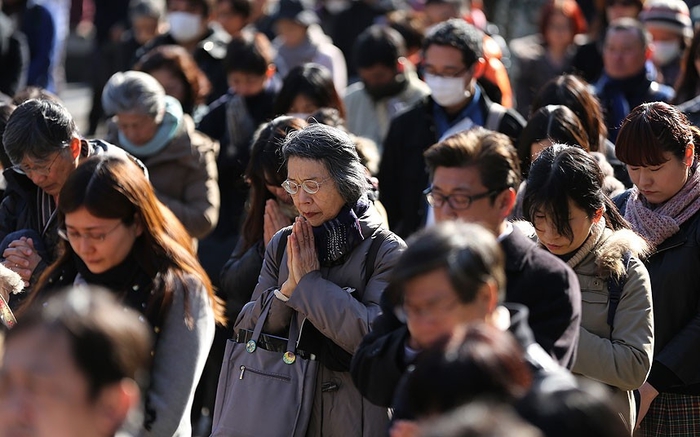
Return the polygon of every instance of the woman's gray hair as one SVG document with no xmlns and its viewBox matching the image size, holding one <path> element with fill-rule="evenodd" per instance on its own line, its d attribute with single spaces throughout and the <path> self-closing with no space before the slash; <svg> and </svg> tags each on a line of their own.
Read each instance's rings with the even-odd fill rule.
<svg viewBox="0 0 700 437">
<path fill-rule="evenodd" d="M 282 150 L 285 161 L 292 157 L 317 161 L 322 161 L 336 185 L 339 192 L 348 205 L 352 205 L 369 189 L 365 169 L 361 163 L 353 142 L 349 135 L 340 129 L 320 124 L 311 124 L 301 130 L 290 132 L 285 139 Z"/>
<path fill-rule="evenodd" d="M 131 0 L 129 3 L 129 7 L 128 11 L 129 17 L 132 22 L 136 19 L 143 17 L 157 19 L 155 20 L 161 21 L 165 18 L 166 10 L 166 0 Z"/>
<path fill-rule="evenodd" d="M 102 95 L 102 102 L 105 113 L 111 115 L 122 113 L 127 113 L 147 115 L 155 118 L 156 123 L 161 123 L 165 110 L 165 92 L 161 84 L 153 77 L 147 73 L 136 71 L 116 72 L 108 81 L 104 88 Z"/>
</svg>

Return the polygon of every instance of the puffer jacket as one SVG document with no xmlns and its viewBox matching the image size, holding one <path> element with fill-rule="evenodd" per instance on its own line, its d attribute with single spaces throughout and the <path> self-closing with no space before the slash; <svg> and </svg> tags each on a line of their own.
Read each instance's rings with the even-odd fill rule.
<svg viewBox="0 0 700 437">
<path fill-rule="evenodd" d="M 372 206 L 359 218 L 365 240 L 354 249 L 343 264 L 308 273 L 300 280 L 296 289 L 287 302 L 274 298 L 264 330 L 267 333 L 286 336 L 290 318 L 296 316 L 303 332 L 303 323 L 311 323 L 325 336 L 351 355 L 371 328 L 371 323 L 380 312 L 380 298 L 388 283 L 391 271 L 405 245 L 400 238 L 392 234 L 381 245 L 377 254 L 373 273 L 368 283 L 364 284 L 365 262 L 371 243 L 370 235 L 381 226 L 381 217 Z M 333 371 L 321 364 L 317 377 L 313 408 L 307 436 L 376 436 L 384 432 L 388 423 L 387 409 L 372 404 L 362 396 L 353 383 L 349 372 Z M 283 233 L 279 231 L 267 246 L 262 270 L 251 301 L 242 309 L 234 329 L 252 329 L 261 313 L 263 304 L 269 294 L 284 283 L 288 276 L 286 252 L 279 266 L 275 256 Z M 358 299 L 349 294 L 343 287 L 351 287 L 358 291 Z"/>
<path fill-rule="evenodd" d="M 647 249 L 646 242 L 631 230 L 613 231 L 606 227 L 597 243 L 577 265 L 572 266 L 578 277 L 581 289 L 582 305 L 581 327 L 576 359 L 572 372 L 606 384 L 612 388 L 612 402 L 630 430 L 636 422 L 636 410 L 632 391 L 641 386 L 645 381 L 651 368 L 654 338 L 651 282 L 646 268 L 639 258 L 644 257 Z M 615 315 L 612 332 L 607 322 L 609 303 L 608 277 L 625 275 L 623 258 L 626 251 L 631 255 L 626 279 Z"/>
</svg>

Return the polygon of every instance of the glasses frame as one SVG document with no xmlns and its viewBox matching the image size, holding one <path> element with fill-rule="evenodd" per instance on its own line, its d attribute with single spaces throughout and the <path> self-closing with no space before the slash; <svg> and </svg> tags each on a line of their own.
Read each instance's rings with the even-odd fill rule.
<svg viewBox="0 0 700 437">
<path fill-rule="evenodd" d="M 51 172 L 53 166 L 58 158 L 69 146 L 71 141 L 70 140 L 62 143 L 60 148 L 54 157 L 51 161 L 47 166 L 40 166 L 29 169 L 29 168 L 26 169 L 22 168 L 22 164 L 16 164 L 10 167 L 13 170 L 17 173 L 28 176 L 31 174 L 36 174 L 42 176 L 48 176 Z"/>
<path fill-rule="evenodd" d="M 492 190 L 487 192 L 474 195 L 456 194 L 445 195 L 434 193 L 432 185 L 423 191 L 423 193 L 428 203 L 433 209 L 439 209 L 447 202 L 451 209 L 457 211 L 469 209 L 474 201 L 499 194 L 503 189 Z M 452 201 L 456 195 L 465 197 L 467 201 L 466 205 L 456 207 Z"/>
<path fill-rule="evenodd" d="M 82 234 L 76 233 L 73 235 L 69 234 L 65 227 L 59 227 L 57 232 L 60 238 L 72 244 L 76 241 L 84 239 L 91 243 L 103 243 L 111 233 L 113 233 L 119 226 L 124 224 L 120 219 L 117 224 L 109 230 L 107 231 L 95 234 L 89 233 Z"/>
<path fill-rule="evenodd" d="M 318 193 L 323 183 L 324 183 L 330 179 L 330 177 L 326 177 L 320 181 L 312 180 L 311 179 L 302 181 L 300 184 L 292 180 L 286 179 L 281 185 L 288 194 L 292 195 L 296 195 L 298 192 L 300 187 L 308 194 L 312 195 Z M 309 183 L 314 184 L 316 188 L 313 188 L 308 185 Z"/>
</svg>

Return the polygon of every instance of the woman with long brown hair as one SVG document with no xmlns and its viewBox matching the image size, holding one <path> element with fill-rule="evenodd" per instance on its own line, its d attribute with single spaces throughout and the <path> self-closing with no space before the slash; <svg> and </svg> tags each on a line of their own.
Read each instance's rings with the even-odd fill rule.
<svg viewBox="0 0 700 437">
<path fill-rule="evenodd" d="M 111 155 L 101 155 L 87 160 L 72 173 L 61 190 L 58 208 L 59 234 L 63 239 L 61 257 L 44 272 L 26 306 L 42 303 L 57 290 L 67 285 L 83 283 L 101 285 L 113 291 L 125 305 L 141 312 L 143 323 L 149 323 L 156 336 L 149 386 L 146 394 L 144 427 L 147 435 L 191 436 L 190 411 L 196 386 L 202 372 L 213 339 L 215 322 L 224 323 L 223 306 L 215 296 L 209 279 L 197 260 L 191 239 L 184 228 L 171 212 L 156 198 L 153 188 L 142 170 L 127 158 Z"/>
</svg>

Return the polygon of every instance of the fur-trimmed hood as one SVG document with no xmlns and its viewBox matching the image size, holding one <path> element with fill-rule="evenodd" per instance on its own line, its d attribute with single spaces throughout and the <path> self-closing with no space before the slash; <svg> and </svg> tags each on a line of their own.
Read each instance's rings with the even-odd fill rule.
<svg viewBox="0 0 700 437">
<path fill-rule="evenodd" d="M 624 229 L 613 231 L 607 228 L 603 235 L 601 243 L 593 250 L 597 266 L 599 269 L 601 277 L 614 276 L 618 277 L 625 274 L 625 266 L 623 262 L 623 258 L 626 252 L 630 252 L 631 256 L 643 260 L 650 254 L 650 248 L 647 242 L 640 236 L 630 229 Z"/>
<path fill-rule="evenodd" d="M 594 255 L 599 272 L 600 277 L 614 276 L 619 277 L 625 273 L 625 267 L 623 261 L 624 254 L 629 251 L 632 257 L 643 260 L 649 255 L 651 249 L 646 241 L 640 236 L 630 229 L 623 229 L 615 231 L 606 228 L 602 236 L 601 241 L 592 251 Z M 525 234 L 529 238 L 538 243 L 536 232 L 533 225 L 529 222 L 521 220 L 512 222 L 512 224 Z"/>
</svg>

